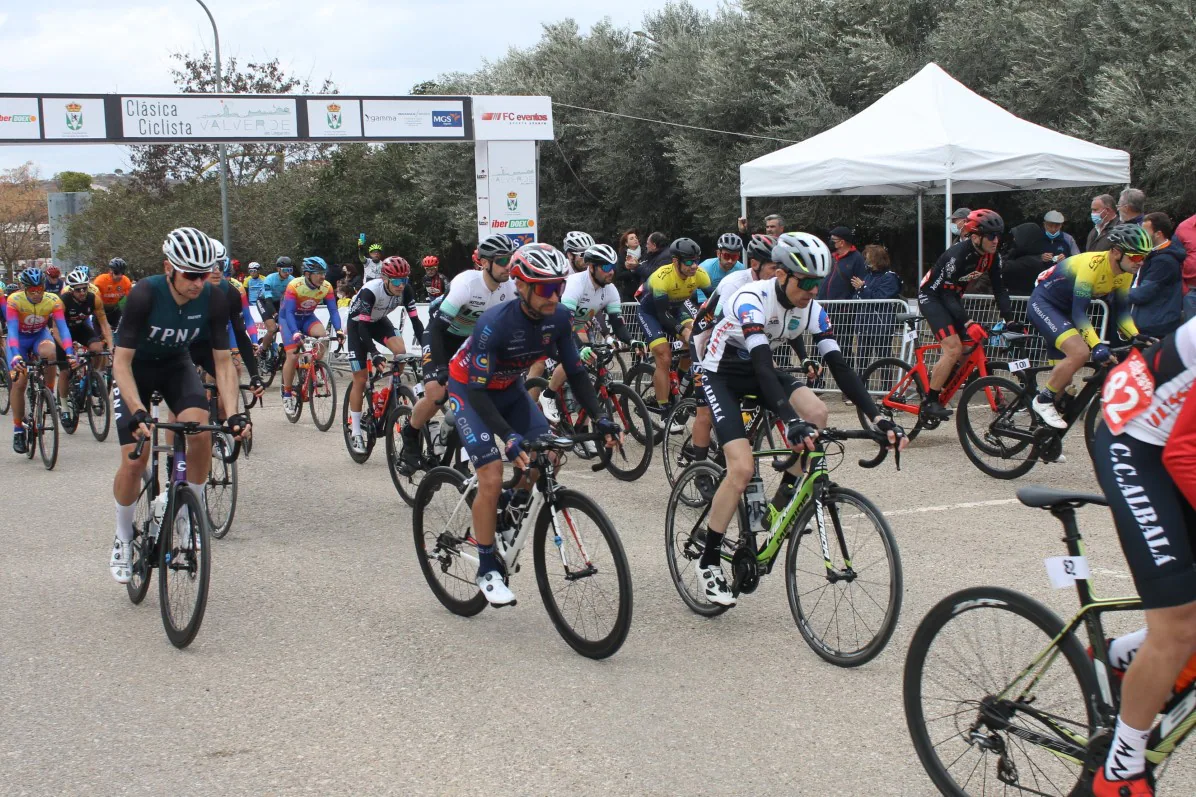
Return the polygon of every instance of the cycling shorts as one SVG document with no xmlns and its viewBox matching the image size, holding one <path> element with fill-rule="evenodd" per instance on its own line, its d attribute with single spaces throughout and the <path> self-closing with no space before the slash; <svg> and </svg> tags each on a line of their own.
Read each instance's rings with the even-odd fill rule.
<svg viewBox="0 0 1196 797">
<path fill-rule="evenodd" d="M 1162 460 L 1163 447 L 1141 441 L 1126 434 L 1116 436 L 1102 423 L 1094 438 L 1094 464 L 1098 481 L 1108 500 L 1123 551 L 1138 592 L 1146 610 L 1180 606 L 1196 601 L 1196 567 L 1192 551 L 1196 545 L 1196 512 L 1176 487 Z"/>
<path fill-rule="evenodd" d="M 193 362 L 188 356 L 184 355 L 163 361 L 133 361 L 132 370 L 138 394 L 147 407 L 154 392 L 160 392 L 168 409 L 176 415 L 190 408 L 206 409 L 208 405 L 206 394 Z M 132 416 L 120 395 L 119 387 L 113 386 L 113 402 L 114 416 L 120 445 L 133 445 L 136 441 L 132 429 Z"/>
<path fill-rule="evenodd" d="M 281 324 L 284 343 L 284 349 L 289 352 L 297 350 L 300 346 L 300 342 L 294 340 L 294 334 L 299 333 L 306 336 L 309 336 L 314 325 L 320 323 L 319 319 L 314 315 L 297 318 L 299 325 L 298 329 L 292 329 L 287 321 Z"/>
<path fill-rule="evenodd" d="M 32 361 L 37 355 L 36 348 L 44 341 L 53 341 L 53 338 L 48 328 L 44 328 L 34 333 L 23 334 L 16 331 L 16 336 L 19 356 L 23 358 L 26 363 Z"/>
<path fill-rule="evenodd" d="M 962 336 L 967 333 L 965 328 L 969 317 L 963 307 L 960 295 L 951 291 L 936 292 L 920 291 L 918 295 L 919 309 L 934 333 L 936 340 L 940 341 L 952 336 Z"/>
<path fill-rule="evenodd" d="M 1028 303 L 1027 314 L 1028 319 L 1043 338 L 1046 346 L 1048 360 L 1061 360 L 1064 356 L 1059 346 L 1066 340 L 1080 334 L 1071 319 L 1069 312 L 1055 307 L 1048 299 L 1045 291 L 1040 288 L 1035 288 Z"/>
<path fill-rule="evenodd" d="M 773 378 L 778 381 L 785 395 L 789 396 L 802 385 L 790 374 L 775 370 L 766 375 L 757 374 L 749 361 L 741 364 L 724 361 L 717 372 L 704 372 L 701 386 L 713 417 L 713 424 L 721 446 L 733 440 L 746 439 L 746 434 L 741 407 L 744 396 L 761 396 L 760 378 Z"/>
<path fill-rule="evenodd" d="M 105 315 L 108 321 L 111 330 L 115 333 L 122 316 L 122 311 L 119 305 L 115 305 L 111 307 L 105 305 L 104 308 Z"/>
<path fill-rule="evenodd" d="M 431 330 L 425 330 L 422 340 L 422 366 L 423 380 L 425 384 L 436 381 L 436 372 L 439 367 L 444 368 L 447 374 L 448 361 L 437 365 L 433 360 L 430 338 Z M 468 337 L 459 336 L 444 332 L 445 350 L 450 361 Z"/>
<path fill-rule="evenodd" d="M 389 319 L 385 317 L 376 321 L 368 322 L 363 322 L 351 319 L 346 323 L 346 338 L 352 372 L 365 370 L 370 359 L 376 352 L 374 341 L 385 344 L 391 338 L 396 337 L 396 331 Z"/>
<path fill-rule="evenodd" d="M 701 364 L 701 359 L 694 338 L 698 338 L 698 334 L 693 334 L 689 344 L 689 349 L 691 361 L 691 368 L 690 370 L 694 387 L 695 407 L 701 407 L 709 406 L 702 386 L 705 380 L 704 370 Z"/>
<path fill-rule="evenodd" d="M 447 388 L 449 397 L 445 412 L 455 413 L 457 429 L 463 446 L 471 461 L 476 469 L 499 459 L 503 441 L 498 441 L 467 401 L 469 390 L 465 385 L 450 378 Z M 487 391 L 487 395 L 494 403 L 498 411 L 515 432 L 527 439 L 535 439 L 549 432 L 548 422 L 539 407 L 530 395 L 521 380 L 505 389 Z"/>
<path fill-rule="evenodd" d="M 643 337 L 647 341 L 649 350 L 661 343 L 671 341 L 675 336 L 665 331 L 656 316 L 646 311 L 643 305 L 638 305 L 637 310 L 637 316 L 643 332 Z M 692 319 L 684 318 L 681 325 L 692 323 Z"/>
<path fill-rule="evenodd" d="M 262 294 L 257 300 L 256 305 L 263 322 L 270 320 L 278 321 L 278 307 L 274 300 Z"/>
</svg>

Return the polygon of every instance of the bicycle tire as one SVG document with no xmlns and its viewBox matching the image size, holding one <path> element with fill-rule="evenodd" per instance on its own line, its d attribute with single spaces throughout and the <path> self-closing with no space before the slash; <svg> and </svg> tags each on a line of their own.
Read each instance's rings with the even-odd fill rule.
<svg viewBox="0 0 1196 797">
<path fill-rule="evenodd" d="M 429 471 L 420 484 L 415 498 L 412 523 L 416 554 L 421 569 L 434 595 L 452 613 L 462 616 L 474 616 L 486 607 L 487 601 L 478 589 L 469 565 L 456 554 L 463 547 L 475 548 L 466 538 L 473 521 L 467 509 L 473 503 L 468 496 L 462 509 L 465 517 L 453 517 L 463 523 L 461 530 L 449 530 L 445 524 L 450 519 L 444 516 L 444 510 L 429 511 L 430 502 L 443 489 L 451 490 L 450 500 L 453 505 L 464 492 L 467 479 L 457 471 L 446 467 L 436 467 Z M 449 568 L 455 566 L 460 572 L 449 576 L 454 582 L 458 582 L 456 594 L 451 594 L 446 586 L 440 582 L 435 571 L 439 569 L 447 577 Z M 434 565 L 427 547 L 429 539 L 433 542 L 432 551 L 438 555 Z"/>
<path fill-rule="evenodd" d="M 961 785 L 951 773 L 952 766 L 965 758 L 971 749 L 981 749 L 981 761 L 966 761 L 959 772 L 972 773 L 992 759 L 973 739 L 943 755 L 947 743 L 971 730 L 977 716 L 967 709 L 1004 689 L 1063 631 L 1063 622 L 1046 606 L 1022 594 L 1000 587 L 974 587 L 952 594 L 935 605 L 918 626 L 910 642 L 903 675 L 903 701 L 908 731 L 924 770 L 944 795 L 968 795 L 968 780 Z M 934 650 L 935 639 L 949 623 L 974 625 L 980 611 L 1005 611 L 1029 621 L 1030 626 L 1042 632 L 1027 659 L 1016 660 L 1001 668 L 1016 640 L 995 627 L 985 633 L 986 638 L 994 631 L 1002 634 L 993 657 L 975 657 L 983 672 L 976 671 L 970 677 L 963 673 L 965 657 L 958 647 L 950 653 L 950 666 L 968 682 L 968 692 L 994 680 L 990 694 L 964 699 L 936 698 L 929 722 L 946 721 L 936 732 L 928 726 L 925 688 L 932 687 L 946 692 L 946 678 L 939 678 L 937 683 L 925 684 L 927 660 Z M 1097 719 L 1095 709 L 1098 693 L 1094 667 L 1074 633 L 1061 638 L 1059 648 L 1078 687 L 1078 697 L 1087 721 L 1083 726 L 1073 718 L 1067 722 L 1077 728 L 1084 727 L 1085 738 L 1090 738 Z M 1053 714 L 1051 673 L 1060 673 L 1057 660 L 1034 681 L 1033 703 L 1018 704 Z M 1059 794 L 1069 794 L 1080 778 L 1082 769 L 1077 763 L 1074 774 L 1066 783 L 1052 784 Z M 1007 746 L 1008 751 L 1027 755 L 1032 746 L 1025 738 Z M 1073 699 L 1072 683 L 1065 675 L 1056 683 Z M 1035 776 L 1039 793 L 1043 790 L 1035 772 L 1023 764 L 1012 771 Z M 1063 765 L 1062 759 L 1043 750 L 1042 762 Z M 996 773 L 985 769 L 983 774 L 996 784 Z M 988 730 L 995 737 L 1000 733 L 984 725 L 976 730 Z M 956 737 L 942 735 L 954 725 Z M 964 709 L 953 714 L 945 713 L 962 704 Z M 999 622 L 1000 616 L 992 615 L 991 623 Z M 982 637 L 977 633 L 972 638 L 978 643 Z"/>
<path fill-rule="evenodd" d="M 37 445 L 45 470 L 53 470 L 57 460 L 59 449 L 59 435 L 60 417 L 56 401 L 51 391 L 43 386 L 39 395 L 37 411 L 34 417 L 37 425 Z"/>
<path fill-rule="evenodd" d="M 632 366 L 627 375 L 626 385 L 639 395 L 647 407 L 650 399 L 653 403 L 656 399 L 654 381 L 655 367 L 653 363 L 641 362 Z M 653 445 L 659 444 L 663 438 L 664 425 L 662 419 L 653 418 L 653 425 L 655 432 L 653 440 Z"/>
<path fill-rule="evenodd" d="M 11 402 L 11 382 L 7 367 L 0 369 L 0 415 L 7 415 L 9 411 Z"/>
<path fill-rule="evenodd" d="M 1025 429 L 1018 428 L 1014 408 L 1026 403 L 1023 388 L 1011 380 L 995 376 L 987 376 L 974 381 L 962 390 L 956 412 L 957 435 L 966 456 L 980 471 L 994 478 L 1008 480 L 1017 478 L 1029 472 L 1038 461 L 1038 453 L 1034 444 L 1020 440 L 1009 441 L 992 430 L 998 426 L 1027 433 L 1034 426 L 1033 413 L 1027 405 L 1021 412 L 1028 422 Z M 998 403 L 998 411 L 995 418 L 985 423 L 973 419 L 973 415 L 979 414 L 982 404 L 977 404 L 973 410 L 972 400 L 980 391 L 985 391 L 984 403 L 995 397 Z M 1027 458 L 1008 468 L 998 467 L 983 457 L 991 457 L 1000 462 L 1008 462 L 1024 453 Z M 983 424 L 977 429 L 978 422 Z"/>
<path fill-rule="evenodd" d="M 861 374 L 861 381 L 870 390 L 881 390 L 886 391 L 879 397 L 873 397 L 878 411 L 899 425 L 905 416 L 912 416 L 915 424 L 905 429 L 906 435 L 912 442 L 924 427 L 920 415 L 906 412 L 886 406 L 884 401 L 914 369 L 911 365 L 899 358 L 889 357 L 879 359 L 868 365 Z M 911 388 L 916 392 L 917 403 L 920 407 L 925 398 L 926 388 L 919 373 L 910 377 L 910 383 L 903 388 L 902 395 L 898 397 L 901 403 L 914 403 L 908 393 Z M 870 430 L 874 429 L 873 419 L 866 417 L 863 407 L 856 407 L 857 413 L 862 428 Z M 899 376 L 888 379 L 887 372 L 881 369 L 894 369 Z"/>
<path fill-rule="evenodd" d="M 670 413 L 663 419 L 662 426 L 682 425 L 686 430 L 683 434 L 663 436 L 661 444 L 661 455 L 667 480 L 670 486 L 675 485 L 677 479 L 691 461 L 685 453 L 686 446 L 692 446 L 692 422 L 696 415 L 696 399 L 683 399 L 675 403 Z M 712 433 L 711 450 L 715 447 Z"/>
<path fill-rule="evenodd" d="M 231 528 L 236 511 L 238 492 L 238 473 L 237 462 L 231 459 L 231 451 L 223 448 L 230 445 L 223 435 L 212 435 L 213 451 L 208 476 L 204 489 L 205 499 L 204 503 L 213 538 L 222 539 Z M 227 503 L 227 511 L 223 508 Z"/>
<path fill-rule="evenodd" d="M 350 416 L 350 403 L 347 395 L 342 404 L 342 429 L 345 446 L 353 462 L 360 464 L 367 462 L 370 457 L 376 441 L 376 436 L 366 431 L 363 424 L 362 434 L 366 442 L 366 451 L 362 453 L 355 452 L 352 448 L 351 443 L 352 434 Z M 370 402 L 372 396 L 366 392 L 363 396 L 363 419 L 365 413 L 374 411 Z"/>
<path fill-rule="evenodd" d="M 270 354 L 271 349 L 267 347 L 267 354 L 258 359 L 258 374 L 262 381 L 264 387 L 270 387 L 278 370 L 277 353 Z"/>
<path fill-rule="evenodd" d="M 159 596 L 162 620 L 168 639 L 177 648 L 185 648 L 193 641 L 202 624 L 206 607 L 210 577 L 210 551 L 208 523 L 197 496 L 186 485 L 177 485 L 159 536 Z M 189 540 L 176 528 L 180 516 L 186 518 L 190 533 Z M 184 587 L 194 589 L 195 595 L 189 602 L 182 597 Z M 175 608 L 179 610 L 175 618 Z"/>
<path fill-rule="evenodd" d="M 800 633 L 814 652 L 829 663 L 846 668 L 858 667 L 872 660 L 884 650 L 897 626 L 903 599 L 903 575 L 899 550 L 891 528 L 878 507 L 869 499 L 857 491 L 838 486 L 829 486 L 822 492 L 822 503 L 827 510 L 826 531 L 832 558 L 831 566 L 839 573 L 848 560 L 857 576 L 854 580 L 831 581 L 815 529 L 806 530 L 814 521 L 816 506 L 815 501 L 808 501 L 795 518 L 789 539 L 786 560 L 786 589 L 791 611 Z M 848 551 L 844 551 L 837 534 L 842 518 L 835 504 L 852 504 L 867 518 L 880 538 L 880 546 L 889 569 L 888 585 L 868 591 L 868 579 L 859 577 L 872 567 L 866 559 L 871 540 L 851 540 Z M 815 629 L 823 623 L 812 621 L 807 610 L 816 611 L 827 597 L 823 592 L 813 601 L 804 601 L 798 581 L 798 572 L 808 572 L 814 580 L 825 579 L 836 589 L 829 603 L 835 610 L 824 631 L 835 628 L 836 642 L 832 642 Z M 879 607 L 883 592 L 887 592 L 887 603 L 874 631 L 860 646 L 850 649 L 842 648 L 848 625 L 855 629 L 864 624 L 868 601 Z M 817 566 L 808 571 L 801 571 L 797 560 L 806 536 L 815 552 Z M 840 620 L 837 609 L 845 605 L 850 611 L 846 624 Z M 855 591 L 868 599 L 857 606 Z"/>
<path fill-rule="evenodd" d="M 87 411 L 89 426 L 95 439 L 99 442 L 103 442 L 107 439 L 111 426 L 111 403 L 100 378 L 94 373 L 88 376 L 87 385 Z"/>
<path fill-rule="evenodd" d="M 308 399 L 309 409 L 313 422 L 318 430 L 326 433 L 331 427 L 335 418 L 338 398 L 336 384 L 332 371 L 322 360 L 317 360 L 313 365 L 311 375 L 311 394 Z M 324 409 L 316 410 L 317 403 L 323 404 L 324 398 L 328 398 L 330 403 L 327 410 L 326 416 L 322 421 L 320 414 L 324 413 Z M 318 385 L 322 377 L 323 381 L 323 389 Z M 320 390 L 325 390 L 327 395 L 321 394 Z"/>
<path fill-rule="evenodd" d="M 399 469 L 399 454 L 402 445 L 401 429 L 406 419 L 410 417 L 412 411 L 411 407 L 404 405 L 392 405 L 386 421 L 385 447 L 388 469 L 393 485 L 404 502 L 414 508 L 416 495 L 426 472 L 423 468 L 418 468 L 410 474 L 402 474 Z M 421 433 L 427 443 L 427 427 Z"/>
<path fill-rule="evenodd" d="M 1094 447 L 1094 440 L 1097 429 L 1104 424 L 1100 395 L 1094 396 L 1085 412 L 1083 424 L 1084 441 L 1090 460 L 1095 462 L 1096 454 Z"/>
<path fill-rule="evenodd" d="M 148 489 L 149 475 L 143 471 L 142 477 L 143 487 L 136 503 L 134 521 L 134 537 L 131 545 L 130 580 L 126 585 L 128 597 L 134 605 L 140 604 L 147 594 L 151 582 L 154 563 L 150 558 L 148 549 L 151 545 L 148 535 L 152 509 L 153 491 Z"/>
<path fill-rule="evenodd" d="M 632 582 L 629 563 L 616 529 L 599 505 L 585 495 L 569 489 L 559 489 L 555 496 L 559 511 L 564 515 L 568 528 L 556 527 L 551 541 L 547 532 L 551 524 L 551 508 L 546 501 L 536 520 L 533 537 L 534 564 L 540 595 L 551 620 L 562 638 L 579 654 L 592 659 L 604 659 L 618 651 L 629 634 L 633 608 Z M 596 592 L 600 595 L 609 595 L 612 586 L 617 586 L 617 611 L 608 631 L 600 628 L 594 635 L 587 634 L 586 621 L 578 623 L 582 628 L 575 627 L 572 617 L 566 616 L 567 608 L 572 614 L 591 602 L 584 598 L 564 600 L 565 609 L 553 588 L 556 578 L 569 590 L 581 589 L 583 593 Z M 599 566 L 599 547 L 592 532 L 580 540 L 575 521 L 578 514 L 589 517 L 609 552 L 609 566 L 615 570 L 614 584 L 608 579 L 603 579 L 602 586 L 591 589 L 591 579 L 600 578 L 606 570 L 606 565 Z M 582 549 L 588 557 L 586 569 L 560 573 L 551 580 L 548 571 L 548 545 L 553 544 L 551 554 L 557 564 L 562 561 L 557 547 L 567 545 L 569 538 L 576 542 L 575 557 L 568 557 L 571 564 L 580 564 Z M 590 569 L 590 574 L 576 577 Z"/>
<path fill-rule="evenodd" d="M 69 435 L 73 435 L 78 427 L 80 419 L 80 410 L 77 405 L 73 407 L 74 411 L 73 415 L 68 419 L 67 415 L 62 414 L 60 408 L 60 419 L 63 430 Z M 76 391 L 74 385 L 68 386 L 68 394 L 65 401 L 74 403 L 72 393 Z M 67 378 L 68 375 L 64 374 L 60 378 Z"/>
<path fill-rule="evenodd" d="M 700 488 L 693 482 L 700 476 L 707 476 L 714 486 L 723 478 L 724 470 L 710 460 L 692 463 L 681 472 L 670 494 L 666 508 L 665 527 L 665 540 L 666 558 L 673 583 L 684 603 L 697 614 L 710 617 L 725 613 L 730 607 L 708 602 L 698 591 L 696 573 L 698 562 L 704 546 L 705 514 L 710 499 L 700 501 L 695 498 L 701 494 Z M 690 511 L 685 519 L 678 520 L 678 510 L 682 507 Z M 729 541 L 724 537 L 724 551 L 738 542 L 736 537 Z M 727 532 L 728 538 L 733 534 L 729 525 Z M 693 496 L 687 496 L 686 490 L 693 492 Z M 683 527 L 679 532 L 677 527 L 679 522 Z"/>
<path fill-rule="evenodd" d="M 608 448 L 599 442 L 599 454 L 608 471 L 617 479 L 624 481 L 635 481 L 645 473 L 650 465 L 654 446 L 651 442 L 651 417 L 641 397 L 625 385 L 613 383 L 608 386 L 608 412 L 612 420 L 624 429 L 624 443 L 616 449 Z M 629 440 L 641 449 L 637 460 L 635 456 L 635 446 L 629 446 Z M 626 456 L 630 448 L 631 456 Z"/>
</svg>

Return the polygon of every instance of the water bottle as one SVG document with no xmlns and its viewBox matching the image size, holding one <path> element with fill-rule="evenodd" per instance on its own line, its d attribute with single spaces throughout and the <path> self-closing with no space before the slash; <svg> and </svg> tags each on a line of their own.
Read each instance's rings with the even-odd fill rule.
<svg viewBox="0 0 1196 797">
<path fill-rule="evenodd" d="M 374 393 L 373 398 L 373 413 L 376 418 L 383 418 L 387 405 L 391 391 L 389 386 Z"/>
<path fill-rule="evenodd" d="M 151 506 L 151 520 L 149 533 L 152 539 L 157 539 L 164 517 L 168 498 L 167 493 L 164 491 L 153 499 Z"/>
<path fill-rule="evenodd" d="M 426 428 L 429 438 L 432 444 L 432 452 L 435 456 L 439 456 L 443 453 L 443 449 L 440 437 L 440 430 L 443 424 L 440 420 L 432 419 L 427 422 Z"/>
<path fill-rule="evenodd" d="M 759 532 L 765 531 L 766 503 L 763 482 L 759 476 L 753 476 L 745 490 L 744 495 L 748 510 L 749 527 L 752 531 Z"/>
<path fill-rule="evenodd" d="M 439 425 L 436 439 L 435 448 L 438 455 L 443 455 L 447 448 L 448 442 L 455 420 L 452 424 L 447 420 Z"/>
</svg>

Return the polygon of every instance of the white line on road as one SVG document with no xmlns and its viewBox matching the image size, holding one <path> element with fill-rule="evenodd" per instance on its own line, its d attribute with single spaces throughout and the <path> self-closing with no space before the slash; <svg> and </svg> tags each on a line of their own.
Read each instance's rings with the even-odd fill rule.
<svg viewBox="0 0 1196 797">
<path fill-rule="evenodd" d="M 946 511 L 961 509 L 986 507 L 1011 504 L 1020 502 L 1016 498 L 983 501 L 958 503 L 949 505 L 930 506 L 907 509 L 884 511 L 887 516 Z"/>
</svg>

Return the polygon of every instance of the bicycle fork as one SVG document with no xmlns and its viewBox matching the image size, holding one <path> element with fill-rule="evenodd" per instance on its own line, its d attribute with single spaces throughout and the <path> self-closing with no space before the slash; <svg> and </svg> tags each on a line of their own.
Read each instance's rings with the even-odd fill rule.
<svg viewBox="0 0 1196 797">
<path fill-rule="evenodd" d="M 835 535 L 844 563 L 843 569 L 837 569 L 834 565 L 830 550 L 825 517 L 827 509 L 823 499 L 823 491 L 819 488 L 813 497 L 814 515 L 825 566 L 827 571 L 827 581 L 832 584 L 842 581 L 852 582 L 856 579 L 857 575 L 853 568 L 851 556 L 848 550 L 843 532 L 841 520 L 837 512 L 831 512 L 831 519 L 834 526 Z"/>
</svg>

